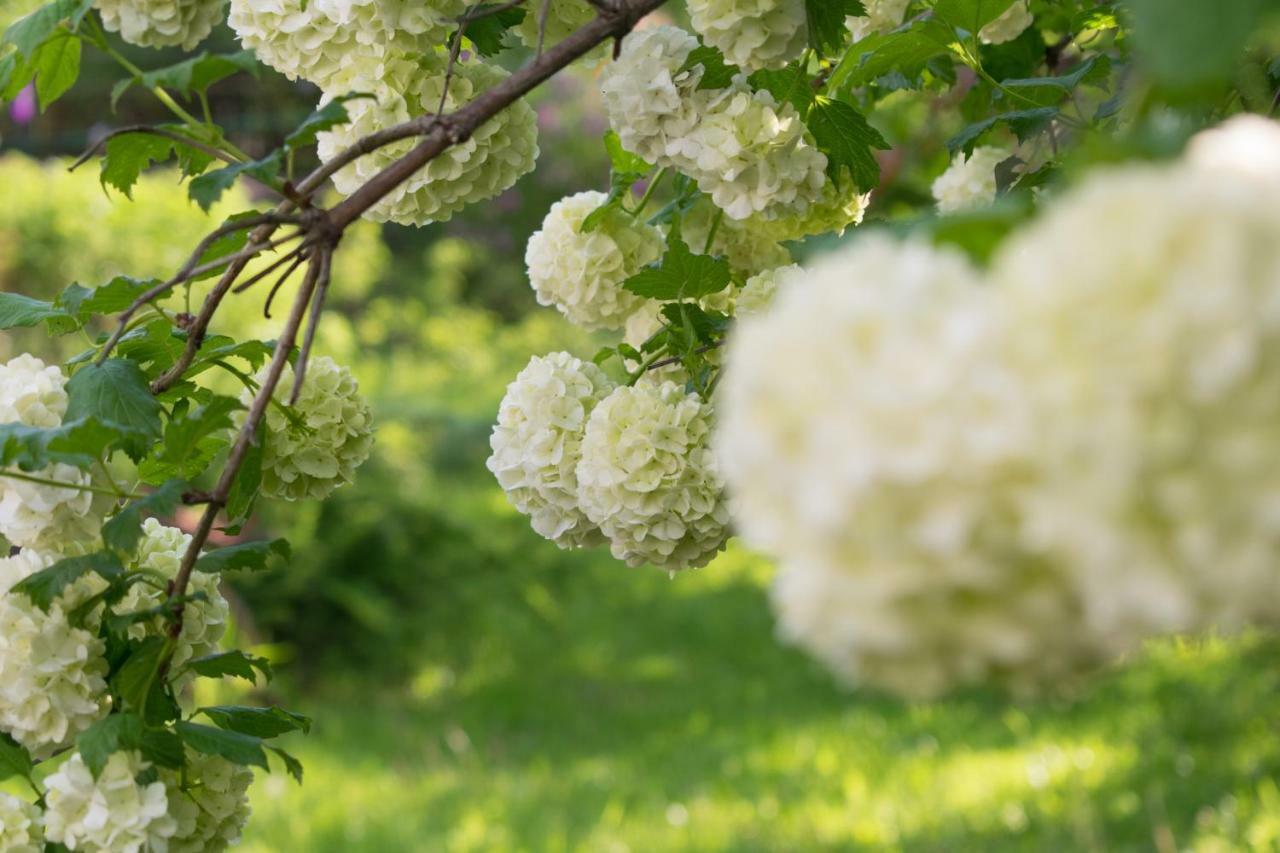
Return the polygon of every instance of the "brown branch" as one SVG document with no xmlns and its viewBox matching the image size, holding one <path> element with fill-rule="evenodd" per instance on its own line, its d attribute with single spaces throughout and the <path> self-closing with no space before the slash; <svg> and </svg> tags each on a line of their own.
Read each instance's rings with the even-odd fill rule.
<svg viewBox="0 0 1280 853">
<path fill-rule="evenodd" d="M 295 366 L 295 376 L 289 399 L 289 406 L 296 404 L 302 389 L 313 343 L 317 331 L 328 290 L 330 275 L 331 249 L 322 253 L 318 259 L 320 270 L 314 296 L 312 300 L 310 316 L 303 342 Z"/>
</svg>

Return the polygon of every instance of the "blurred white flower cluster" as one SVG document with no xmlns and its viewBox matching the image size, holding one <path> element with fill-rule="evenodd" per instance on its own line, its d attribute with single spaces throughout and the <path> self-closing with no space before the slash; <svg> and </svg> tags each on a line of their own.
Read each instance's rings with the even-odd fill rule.
<svg viewBox="0 0 1280 853">
<path fill-rule="evenodd" d="M 323 499 L 339 487 L 353 481 L 355 470 L 369 457 L 374 439 L 371 413 L 350 370 L 328 357 L 310 357 L 297 401 L 288 405 L 295 378 L 293 368 L 286 366 L 275 392 L 276 405 L 268 406 L 263 422 L 266 433 L 263 449 L 261 490 L 264 495 L 290 500 Z M 246 407 L 252 402 L 253 393 L 247 389 L 241 394 Z M 269 368 L 267 364 L 256 379 L 261 382 Z"/>
<path fill-rule="evenodd" d="M 992 203 L 998 194 L 996 167 L 1011 156 L 1007 150 L 994 146 L 980 146 L 967 155 L 962 152 L 956 152 L 948 169 L 933 182 L 932 191 L 939 212 L 946 214 L 965 211 L 983 207 Z"/>
<path fill-rule="evenodd" d="M 827 158 L 816 147 L 797 110 L 789 103 L 780 104 L 766 91 L 753 91 L 742 76 L 723 89 L 698 89 L 704 67 L 684 68 L 698 41 L 677 27 L 661 26 L 636 32 L 625 40 L 620 57 L 603 71 L 601 88 L 609 121 L 627 149 L 658 165 L 674 167 L 694 180 L 731 219 L 743 220 L 755 215 L 770 218 L 803 212 L 821 199 L 826 183 Z"/>
<path fill-rule="evenodd" d="M 557 202 L 527 245 L 526 258 L 529 278 L 540 304 L 555 307 L 572 322 L 588 329 L 618 329 L 639 307 L 644 299 L 623 289 L 623 282 L 663 255 L 665 244 L 660 231 L 616 209 L 607 209 L 594 230 L 583 231 L 584 221 L 607 201 L 607 195 L 597 192 L 583 192 Z"/>
<path fill-rule="evenodd" d="M 782 561 L 773 596 L 782 635 L 807 648 L 846 680 L 917 696 L 935 695 L 959 685 L 995 681 L 1020 689 L 1055 684 L 1138 648 L 1145 638 L 1174 632 L 1236 629 L 1280 620 L 1280 458 L 1273 435 L 1280 399 L 1280 169 L 1235 164 L 1224 152 L 1265 145 L 1277 128 L 1252 121 L 1237 121 L 1198 139 L 1180 164 L 1104 170 L 1052 203 L 1045 214 L 1005 242 L 985 277 L 959 256 L 924 245 L 869 238 L 815 266 L 784 289 L 772 311 L 742 321 L 728 353 L 717 446 L 743 536 Z"/>
<path fill-rule="evenodd" d="M 804 0 L 689 0 L 688 7 L 691 24 L 708 45 L 718 48 L 724 55 L 728 63 L 749 72 L 764 69 L 779 69 L 800 56 L 807 44 L 809 34 Z"/>
<path fill-rule="evenodd" d="M 0 853 L 43 853 L 45 846 L 43 827 L 43 817 L 36 806 L 7 793 L 0 792 Z"/>
<path fill-rule="evenodd" d="M 124 41 L 141 46 L 157 48 L 177 46 L 189 51 L 209 35 L 215 25 L 221 22 L 224 16 L 224 0 L 94 0 L 94 5 L 101 14 L 103 25 L 107 30 L 118 33 Z"/>
<path fill-rule="evenodd" d="M 855 42 L 860 41 L 868 36 L 887 32 L 899 26 L 903 23 L 910 0 L 863 0 L 864 15 L 846 17 L 846 23 Z"/>
<path fill-rule="evenodd" d="M 1013 41 L 1035 22 L 1026 0 L 1015 0 L 1004 12 L 981 29 L 979 33 L 980 40 L 986 44 L 997 45 Z"/>
</svg>

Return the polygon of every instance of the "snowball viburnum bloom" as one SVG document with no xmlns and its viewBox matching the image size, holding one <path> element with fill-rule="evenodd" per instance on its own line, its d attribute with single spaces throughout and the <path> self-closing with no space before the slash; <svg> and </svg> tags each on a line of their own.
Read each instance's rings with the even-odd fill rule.
<svg viewBox="0 0 1280 853">
<path fill-rule="evenodd" d="M 229 605 L 219 589 L 218 575 L 196 572 L 189 577 L 188 594 L 202 594 L 205 600 L 191 600 L 184 605 L 182 629 L 173 652 L 170 667 L 174 672 L 192 659 L 215 652 L 229 618 Z M 192 537 L 177 528 L 166 526 L 153 517 L 143 521 L 143 537 L 139 543 L 132 567 L 153 571 L 171 580 L 176 576 Z M 164 590 L 139 582 L 130 587 L 129 592 L 111 608 L 117 615 L 143 611 L 161 605 L 167 599 Z M 157 634 L 168 624 L 161 616 L 149 622 L 130 625 L 129 636 L 133 639 L 143 639 L 148 633 Z"/>
<path fill-rule="evenodd" d="M 693 98 L 702 120 L 685 136 L 669 141 L 665 157 L 656 160 L 657 164 L 675 167 L 696 180 L 703 191 L 732 219 L 743 220 L 758 214 L 768 218 L 806 212 L 810 204 L 820 201 L 826 182 L 827 157 L 818 150 L 794 106 L 788 103 L 779 104 L 767 91 L 752 91 L 740 77 L 731 89 L 700 91 Z"/>
<path fill-rule="evenodd" d="M 11 590 L 13 585 L 51 564 L 54 559 L 25 548 L 20 554 L 0 559 L 0 732 L 7 733 L 37 757 L 46 757 L 72 743 L 77 735 L 107 712 L 106 679 L 108 668 L 103 641 L 89 631 L 70 625 L 66 614 L 95 591 L 89 578 L 74 583 L 44 612 L 25 595 Z"/>
<path fill-rule="evenodd" d="M 17 472 L 68 484 L 64 487 L 10 477 L 0 477 L 0 533 L 13 545 L 43 549 L 64 549 L 68 544 L 97 534 L 99 508 L 90 492 L 78 487 L 90 484 L 90 475 L 72 466 L 60 463 L 35 472 Z M 21 423 L 27 426 L 46 428 L 59 426 L 67 408 L 66 379 L 61 370 L 24 353 L 0 366 L 0 423 Z"/>
<path fill-rule="evenodd" d="M 416 225 L 447 221 L 465 206 L 496 197 L 533 169 L 538 155 L 536 115 L 528 104 L 520 100 L 481 125 L 468 139 L 445 149 L 370 209 L 364 216 L 374 221 Z M 369 133 L 439 110 L 445 89 L 445 59 L 437 54 L 426 54 L 414 59 L 388 59 L 374 70 L 359 69 L 349 89 L 376 93 L 377 97 L 352 100 L 346 104 L 350 122 L 318 135 L 317 148 L 321 160 L 326 162 Z M 385 146 L 337 170 L 332 181 L 341 194 L 351 194 L 418 144 L 413 138 Z M 456 64 L 444 103 L 445 113 L 461 107 L 477 95 L 504 80 L 507 72 L 474 59 Z"/>
<path fill-rule="evenodd" d="M 519 512 L 529 515 L 536 532 L 565 549 L 599 545 L 604 541 L 596 525 L 579 509 L 577 471 L 583 434 L 591 411 L 614 389 L 614 384 L 597 366 L 561 352 L 533 358 L 507 389 L 490 442 L 492 453 L 486 464 Z"/>
<path fill-rule="evenodd" d="M 1254 114 L 1240 114 L 1217 126 L 1196 134 L 1188 143 L 1186 159 L 1194 167 L 1256 177 L 1273 181 L 1280 178 L 1280 123 Z"/>
<path fill-rule="evenodd" d="M 794 264 L 762 272 L 748 279 L 736 298 L 733 312 L 735 317 L 744 318 L 762 313 L 771 305 L 780 287 L 803 276 L 804 272 L 800 266 Z"/>
<path fill-rule="evenodd" d="M 378 76 L 378 68 L 389 56 L 400 54 L 411 56 L 429 53 L 445 43 L 454 24 L 452 20 L 467 10 L 466 0 L 231 0 L 229 24 L 245 47 L 252 50 L 261 61 L 292 79 L 307 79 L 333 95 L 362 90 L 356 83 L 361 76 Z"/>
<path fill-rule="evenodd" d="M 1280 614 L 1280 459 L 1275 430 L 1280 414 L 1280 213 L 1276 205 L 1280 182 L 1182 163 L 1104 170 L 1054 202 L 1041 217 L 1002 246 L 992 266 L 997 289 L 1007 296 L 1012 317 L 1011 361 L 1027 372 L 1042 422 L 1039 432 L 1045 486 L 1032 494 L 1038 506 L 1034 535 L 1071 556 L 1081 579 L 1092 629 L 1133 644 L 1151 634 L 1278 623 Z"/>
<path fill-rule="evenodd" d="M 187 766 L 184 774 L 167 770 L 160 773 L 165 785 L 169 814 L 176 824 L 175 832 L 168 842 L 168 853 L 220 853 L 238 842 L 251 813 L 247 792 L 254 779 L 252 769 L 232 763 L 221 757 L 188 750 L 186 754 Z M 183 788 L 184 777 L 187 785 Z"/>
<path fill-rule="evenodd" d="M 138 753 L 121 751 L 111 755 L 96 780 L 78 752 L 45 780 L 47 792 L 46 837 L 75 851 L 91 853 L 139 853 L 164 850 L 177 829 L 177 822 L 169 815 L 165 784 L 161 781 L 139 784 L 135 777 L 151 767 Z"/>
<path fill-rule="evenodd" d="M 554 306 L 570 321 L 587 329 L 619 329 L 643 300 L 622 287 L 626 280 L 663 255 L 665 241 L 658 230 L 617 210 L 609 210 L 595 229 L 587 232 L 582 231 L 583 222 L 607 200 L 605 193 L 585 191 L 554 204 L 539 230 L 532 236 L 527 246 L 526 257 L 529 278 L 541 305 Z"/>
<path fill-rule="evenodd" d="M 355 471 L 369 456 L 374 441 L 371 413 L 350 370 L 327 357 L 313 357 L 309 361 L 298 399 L 292 406 L 287 404 L 294 382 L 293 369 L 286 366 L 274 396 L 281 406 L 268 406 L 264 420 L 266 430 L 262 466 L 262 494 L 292 500 L 306 499 L 321 500 L 340 486 L 353 481 Z M 242 402 L 251 403 L 252 391 L 242 393 Z M 260 382 L 269 366 L 265 366 L 257 378 Z"/>
<path fill-rule="evenodd" d="M 596 10 L 585 0 L 550 0 L 546 16 L 545 29 L 542 20 L 542 2 L 531 5 L 523 20 L 513 29 L 527 47 L 536 48 L 541 40 L 546 47 L 557 43 L 594 18 Z"/>
<path fill-rule="evenodd" d="M 977 147 L 967 156 L 961 151 L 955 155 L 950 166 L 932 185 L 932 192 L 940 213 L 951 213 L 978 208 L 991 204 L 995 199 L 998 189 L 995 168 L 1011 155 L 1005 150 L 994 146 Z"/>
<path fill-rule="evenodd" d="M 612 128 L 618 134 L 625 149 L 653 163 L 665 156 L 670 142 L 686 136 L 698 123 L 699 117 L 693 97 L 704 71 L 702 64 L 686 70 L 682 67 L 698 44 L 697 39 L 682 29 L 671 25 L 636 30 L 623 40 L 621 52 L 617 59 L 606 66 L 601 75 L 601 89 L 605 110 Z"/>
<path fill-rule="evenodd" d="M 682 231 L 685 241 L 693 252 L 724 257 L 734 271 L 744 276 L 750 276 L 761 270 L 788 265 L 793 261 L 789 251 L 766 232 L 786 220 L 782 219 L 765 222 L 757 216 L 742 223 L 720 215 L 718 209 L 704 197 L 697 202 L 683 218 Z M 707 242 L 718 219 L 719 223 L 710 247 Z"/>
<path fill-rule="evenodd" d="M 856 43 L 870 35 L 887 32 L 902 25 L 910 0 L 863 0 L 863 6 L 866 14 L 859 16 L 848 16 L 845 21 Z"/>
<path fill-rule="evenodd" d="M 224 0 L 94 0 L 94 6 L 99 10 L 104 27 L 109 31 L 119 33 L 123 40 L 132 44 L 153 48 L 179 46 L 186 50 L 191 50 L 209 35 L 215 25 L 223 19 Z"/>
<path fill-rule="evenodd" d="M 780 69 L 802 54 L 808 42 L 808 27 L 804 0 L 688 0 L 688 8 L 692 25 L 707 44 L 720 50 L 728 62 L 748 72 L 764 69 Z"/>
<path fill-rule="evenodd" d="M 0 853 L 42 853 L 45 848 L 45 842 L 41 814 L 37 806 L 6 793 L 0 792 Z"/>
<path fill-rule="evenodd" d="M 983 43 L 995 45 L 1004 43 L 1014 40 L 1033 24 L 1034 19 L 1026 0 L 1016 0 L 1005 12 L 981 29 L 979 36 Z"/>
<path fill-rule="evenodd" d="M 1033 424 L 1020 378 L 997 358 L 1004 327 L 993 295 L 963 257 L 922 245 L 866 238 L 799 275 L 791 275 L 771 309 L 741 321 L 730 344 L 720 400 L 722 421 L 717 443 L 742 537 L 781 560 L 773 597 L 781 632 L 851 683 L 875 685 L 913 696 L 931 696 L 960 684 L 992 680 L 1028 687 L 1055 680 L 1099 661 L 1104 651 L 1080 631 L 1080 603 L 1061 567 L 1021 542 L 1021 495 L 1035 451 Z"/>
<path fill-rule="evenodd" d="M 612 554 L 632 566 L 649 564 L 672 571 L 706 565 L 723 548 L 728 537 L 728 511 L 723 499 L 723 483 L 714 453 L 709 446 L 712 410 L 697 394 L 687 394 L 681 386 L 670 382 L 618 388 L 592 411 L 584 436 L 577 471 L 579 504 L 589 519 L 598 525 L 608 540 Z"/>
<path fill-rule="evenodd" d="M 833 182 L 828 181 L 818 198 L 802 212 L 784 210 L 772 218 L 756 215 L 741 224 L 746 232 L 767 242 L 779 242 L 798 241 L 814 235 L 832 233 L 842 236 L 847 228 L 861 224 L 870 202 L 870 193 L 861 193 L 846 174 L 839 189 Z M 780 264 L 767 265 L 755 267 L 756 271 Z"/>
</svg>

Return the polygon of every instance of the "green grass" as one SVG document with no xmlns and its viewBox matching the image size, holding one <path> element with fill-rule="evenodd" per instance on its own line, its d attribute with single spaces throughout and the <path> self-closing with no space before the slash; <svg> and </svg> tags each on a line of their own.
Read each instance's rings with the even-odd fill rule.
<svg viewBox="0 0 1280 853">
<path fill-rule="evenodd" d="M 248 851 L 625 850 L 1227 850 L 1280 848 L 1280 740 L 1276 735 L 1280 643 L 1264 638 L 1155 646 L 1141 662 L 1102 677 L 1081 698 L 1024 704 L 980 692 L 933 704 L 912 704 L 869 693 L 841 691 L 807 656 L 776 644 L 766 598 L 767 567 L 733 552 L 706 570 L 677 578 L 623 568 L 605 558 L 561 555 L 529 536 L 516 533 L 503 570 L 471 578 L 465 598 L 449 595 L 419 615 L 428 636 L 412 677 L 373 688 L 358 680 L 295 700 L 318 721 L 312 734 L 289 744 L 308 767 L 302 788 L 278 774 L 258 781 Z M 498 526 L 513 531 L 519 520 L 508 518 Z"/>
</svg>

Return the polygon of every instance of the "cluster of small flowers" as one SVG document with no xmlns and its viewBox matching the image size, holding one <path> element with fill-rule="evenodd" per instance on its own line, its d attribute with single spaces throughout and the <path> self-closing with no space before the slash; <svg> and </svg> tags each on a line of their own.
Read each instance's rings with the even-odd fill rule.
<svg viewBox="0 0 1280 853">
<path fill-rule="evenodd" d="M 749 72 L 764 69 L 780 69 L 802 54 L 809 41 L 805 0 L 688 0 L 688 9 L 692 26 L 707 44 L 720 49 L 729 63 Z"/>
<path fill-rule="evenodd" d="M 800 116 L 791 104 L 779 104 L 768 91 L 753 91 L 742 75 L 724 89 L 698 89 L 704 71 L 701 65 L 686 70 L 684 66 L 698 42 L 691 34 L 670 25 L 638 31 L 626 39 L 620 57 L 606 68 L 600 84 L 609 121 L 627 149 L 656 164 L 675 168 L 693 179 L 730 218 L 744 220 L 757 215 L 766 219 L 806 212 L 810 205 L 820 202 L 826 185 L 827 158 L 817 149 Z"/>
<path fill-rule="evenodd" d="M 998 191 L 996 167 L 1011 156 L 1009 151 L 995 146 L 983 146 L 974 149 L 970 154 L 956 153 L 948 169 L 933 182 L 932 191 L 939 212 L 946 214 L 967 211 L 990 205 L 995 199 Z"/>
<path fill-rule="evenodd" d="M 287 404 L 295 383 L 294 371 L 287 365 L 275 390 L 276 404 L 268 407 L 263 421 L 266 435 L 263 445 L 261 493 L 287 500 L 323 499 L 339 487 L 353 481 L 355 470 L 368 459 L 373 443 L 372 415 L 349 369 L 339 365 L 330 358 L 321 356 L 310 358 L 296 401 Z M 241 398 L 247 407 L 255 394 L 246 388 Z M 270 367 L 265 365 L 256 378 L 261 383 Z"/>
<path fill-rule="evenodd" d="M 516 507 L 531 517 L 536 531 L 565 548 L 584 547 L 607 541 L 614 556 L 633 566 L 649 564 L 672 571 L 705 565 L 724 545 L 728 536 L 728 514 L 718 467 L 710 449 L 711 407 L 697 395 L 671 383 L 616 387 L 601 370 L 564 352 L 533 358 L 507 390 L 491 440 L 492 454 L 487 464 Z"/>
<path fill-rule="evenodd" d="M 132 44 L 155 48 L 178 46 L 189 51 L 210 34 L 214 26 L 222 21 L 224 14 L 224 0 L 95 0 L 94 5 L 100 12 L 103 24 L 107 30 L 119 33 L 123 40 Z"/>
<path fill-rule="evenodd" d="M 1262 148 L 1280 133 L 1255 121 L 1204 137 L 1181 164 L 1111 169 L 1051 203 L 1045 216 L 1014 236 L 997 254 L 987 281 L 959 255 L 918 244 L 869 238 L 815 266 L 765 314 L 744 320 L 729 348 L 717 445 L 744 537 L 782 560 L 773 598 L 783 632 L 847 680 L 925 697 L 978 681 L 999 681 L 1019 689 L 1054 684 L 1135 649 L 1150 635 L 1271 624 L 1280 619 L 1280 578 L 1273 569 L 1280 547 L 1280 463 L 1273 438 L 1280 398 L 1280 213 L 1273 204 L 1280 172 L 1223 163 L 1220 148 Z"/>
<path fill-rule="evenodd" d="M 868 36 L 887 32 L 901 25 L 911 0 L 863 0 L 864 15 L 846 17 L 846 23 L 852 35 L 854 42 L 860 41 Z"/>
</svg>

